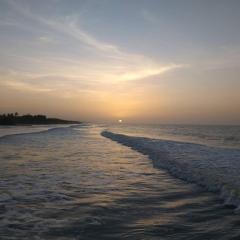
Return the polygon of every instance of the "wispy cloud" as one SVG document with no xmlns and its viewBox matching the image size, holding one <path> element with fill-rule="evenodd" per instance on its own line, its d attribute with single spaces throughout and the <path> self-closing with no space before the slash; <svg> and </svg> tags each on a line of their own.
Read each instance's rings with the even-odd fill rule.
<svg viewBox="0 0 240 240">
<path fill-rule="evenodd" d="M 54 43 L 54 41 L 51 37 L 47 36 L 41 36 L 41 38 L 40 36 L 38 40 L 43 43 L 49 44 L 50 43 Z"/>
<path fill-rule="evenodd" d="M 33 92 L 51 92 L 52 90 L 53 89 L 46 88 L 42 88 L 38 86 L 34 86 L 33 84 L 29 83 L 25 83 L 21 81 L 12 80 L 10 81 L 2 81 L 1 84 L 3 86 L 17 90 L 27 92 L 25 91 L 30 92 L 28 91 Z"/>
<path fill-rule="evenodd" d="M 76 71 L 77 68 L 73 71 L 74 66 L 64 66 L 65 71 L 65 75 L 74 73 L 76 76 L 80 76 L 84 75 L 100 81 L 124 81 L 140 79 L 150 76 L 162 74 L 168 71 L 183 67 L 183 64 L 169 63 L 163 64 L 156 61 L 147 56 L 139 54 L 131 53 L 121 50 L 121 48 L 113 44 L 107 43 L 98 39 L 84 30 L 83 28 L 79 26 L 78 16 L 68 16 L 60 19 L 50 19 L 44 16 L 39 15 L 32 11 L 29 6 L 24 6 L 15 1 L 9 1 L 9 4 L 20 14 L 53 30 L 79 41 L 81 45 L 86 46 L 88 50 L 100 57 L 100 60 L 95 60 L 87 61 L 81 58 L 81 65 L 84 61 L 85 68 L 80 68 L 80 71 Z M 42 36 L 40 39 L 44 44 L 52 40 L 47 37 Z"/>
</svg>

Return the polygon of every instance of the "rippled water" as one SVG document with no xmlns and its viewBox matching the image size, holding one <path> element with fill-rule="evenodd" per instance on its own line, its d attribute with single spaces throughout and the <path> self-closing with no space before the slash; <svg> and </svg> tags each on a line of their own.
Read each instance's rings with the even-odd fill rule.
<svg viewBox="0 0 240 240">
<path fill-rule="evenodd" d="M 209 193 L 193 184 L 188 184 L 171 176 L 164 171 L 153 167 L 151 161 L 145 156 L 131 149 L 103 137 L 100 134 L 104 128 L 96 125 L 87 125 L 62 128 L 57 128 L 38 133 L 7 136 L 0 139 L 0 239 L 115 239 L 240 239 L 240 216 L 235 214 L 233 209 L 224 207 L 216 194 Z"/>
<path fill-rule="evenodd" d="M 216 126 L 218 125 L 160 125 L 150 125 L 126 124 L 117 124 L 108 126 L 111 131 L 116 132 L 123 134 L 145 137 L 170 140 L 185 142 L 189 142 L 201 144 L 210 146 L 214 146 L 228 148 L 235 148 L 240 149 L 240 125 L 233 126 L 235 125 Z"/>
</svg>

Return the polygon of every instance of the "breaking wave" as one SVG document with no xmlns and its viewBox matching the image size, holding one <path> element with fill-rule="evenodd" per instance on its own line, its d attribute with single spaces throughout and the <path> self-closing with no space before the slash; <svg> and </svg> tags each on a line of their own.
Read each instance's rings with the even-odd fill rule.
<svg viewBox="0 0 240 240">
<path fill-rule="evenodd" d="M 153 162 L 154 166 L 166 169 L 173 175 L 186 181 L 200 185 L 211 191 L 219 192 L 221 198 L 224 199 L 224 204 L 237 207 L 236 211 L 240 211 L 240 149 L 231 149 L 205 146 L 200 144 L 180 142 L 175 141 L 155 139 L 142 137 L 137 137 L 114 133 L 109 131 L 103 131 L 101 135 L 129 147 L 143 154 L 148 155 Z"/>
<path fill-rule="evenodd" d="M 42 125 L 24 126 L 8 126 L 0 127 L 0 139 L 5 138 L 11 136 L 22 135 L 38 133 L 42 133 L 47 132 L 59 130 L 67 128 L 71 129 L 73 128 L 82 127 L 85 125 L 83 124 L 76 124 L 66 125 L 60 124 L 56 125 L 56 124 L 54 125 Z"/>
</svg>

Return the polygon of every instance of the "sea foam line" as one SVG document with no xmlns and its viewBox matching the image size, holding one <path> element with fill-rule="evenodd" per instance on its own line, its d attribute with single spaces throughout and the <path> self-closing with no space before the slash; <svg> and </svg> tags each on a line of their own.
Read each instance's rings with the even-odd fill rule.
<svg viewBox="0 0 240 240">
<path fill-rule="evenodd" d="M 27 125 L 25 129 L 10 129 L 11 132 L 2 134 L 0 128 L 0 140 L 3 139 L 10 137 L 17 136 L 25 135 L 38 134 L 45 133 L 58 130 L 67 129 L 72 129 L 82 127 L 85 125 L 83 124 L 78 124 L 64 125 L 59 126 L 55 124 L 56 125 L 30 125 L 28 127 L 27 129 Z M 5 128 L 5 132 L 7 132 Z M 37 128 L 38 126 L 39 128 L 39 129 Z M 15 132 L 13 131 L 15 130 Z"/>
<path fill-rule="evenodd" d="M 240 150 L 236 149 L 226 149 L 214 147 L 210 147 L 198 144 L 191 143 L 187 143 L 164 140 L 130 136 L 115 133 L 108 131 L 104 131 L 100 134 L 105 137 L 129 147 L 143 154 L 147 154 L 152 161 L 155 167 L 159 167 L 165 169 L 173 175 L 186 181 L 200 185 L 204 187 L 208 190 L 220 193 L 220 197 L 224 200 L 224 204 L 237 207 L 236 210 L 240 210 Z"/>
</svg>

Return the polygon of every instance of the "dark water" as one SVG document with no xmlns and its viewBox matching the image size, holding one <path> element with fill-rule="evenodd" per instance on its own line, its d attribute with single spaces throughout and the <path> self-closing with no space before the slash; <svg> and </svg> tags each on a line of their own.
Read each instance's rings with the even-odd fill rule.
<svg viewBox="0 0 240 240">
<path fill-rule="evenodd" d="M 100 126 L 89 125 L 85 126 L 52 129 L 45 132 L 11 136 L 0 138 L 0 239 L 103 239 L 207 239 L 240 239 L 240 216 L 234 213 L 234 209 L 224 207 L 216 194 L 209 193 L 193 184 L 188 184 L 171 176 L 163 170 L 154 168 L 151 162 L 147 157 L 128 148 L 103 137 L 99 134 L 104 129 Z"/>
</svg>

